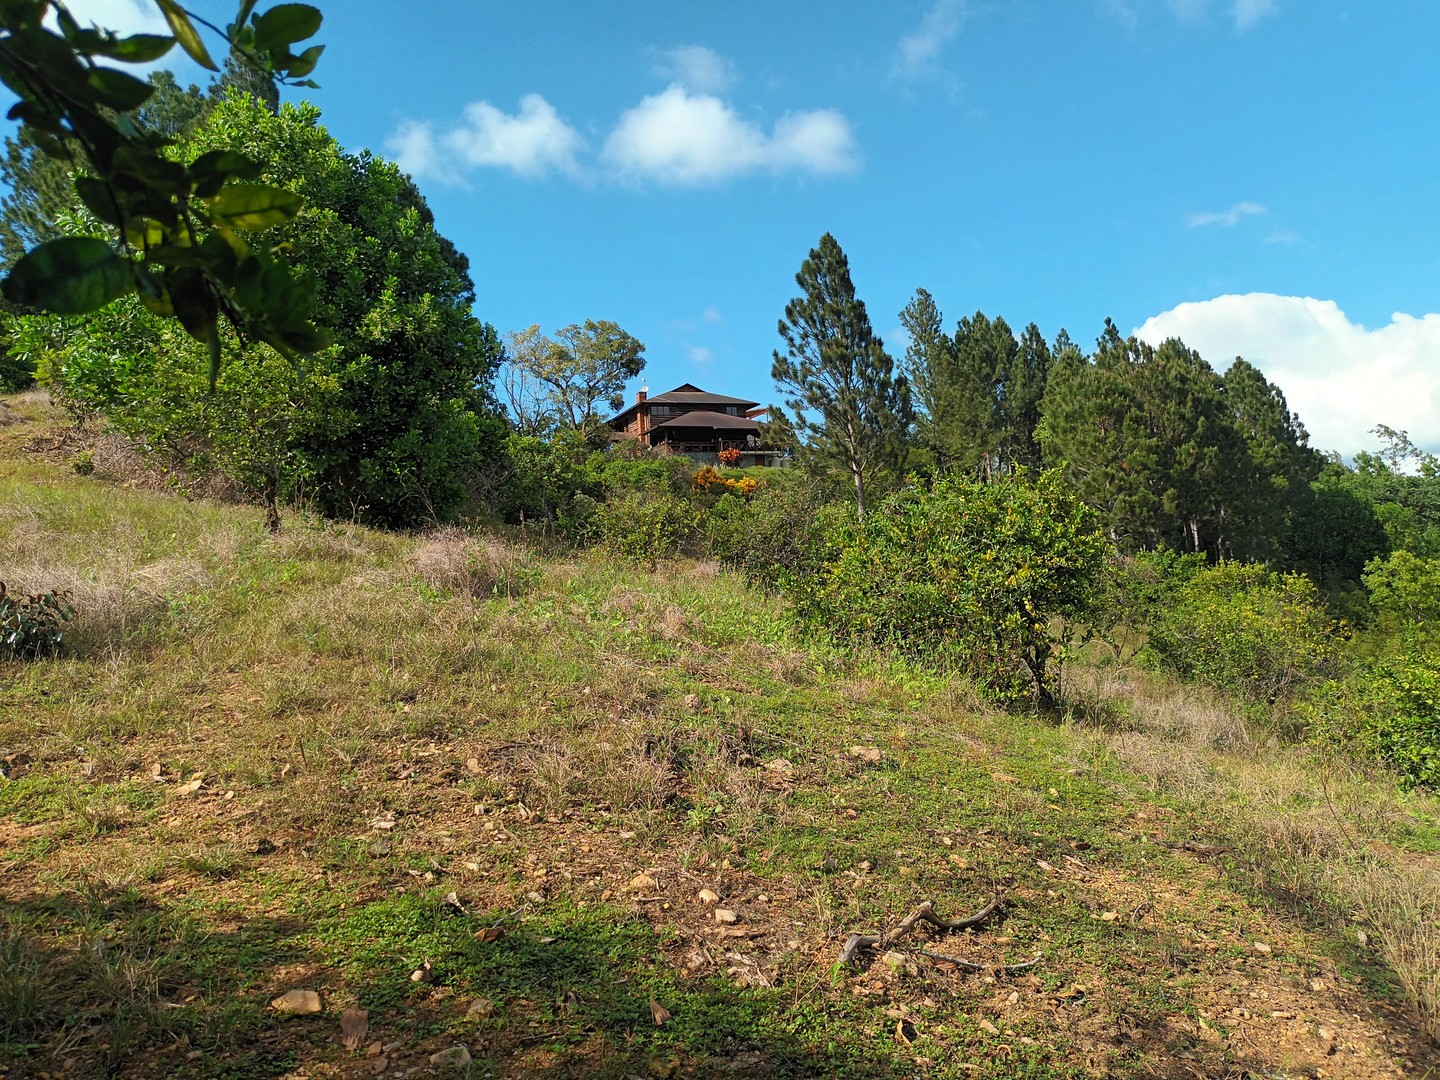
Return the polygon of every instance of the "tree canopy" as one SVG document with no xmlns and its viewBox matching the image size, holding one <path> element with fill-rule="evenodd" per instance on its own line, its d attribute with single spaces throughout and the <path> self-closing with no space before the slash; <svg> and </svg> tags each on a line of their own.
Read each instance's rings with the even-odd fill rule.
<svg viewBox="0 0 1440 1080">
<path fill-rule="evenodd" d="M 109 309 L 69 320 L 51 351 L 49 374 L 67 394 L 104 411 L 124 427 L 172 449 L 199 446 L 247 486 L 310 498 L 328 514 L 397 526 L 450 516 L 463 501 L 467 472 L 495 451 L 501 433 L 491 387 L 501 351 L 496 333 L 471 313 L 474 294 L 466 260 L 433 228 L 433 218 L 418 190 L 393 164 L 366 153 L 348 155 L 324 129 L 314 106 L 283 106 L 276 116 L 252 96 L 232 90 L 174 150 L 187 161 L 224 148 L 268 163 L 263 180 L 301 195 L 305 207 L 291 220 L 261 235 L 264 242 L 286 246 L 317 283 L 316 318 L 335 343 L 300 366 L 262 345 L 240 350 L 237 336 L 225 337 L 226 367 L 211 401 L 198 348 L 132 298 Z"/>
</svg>

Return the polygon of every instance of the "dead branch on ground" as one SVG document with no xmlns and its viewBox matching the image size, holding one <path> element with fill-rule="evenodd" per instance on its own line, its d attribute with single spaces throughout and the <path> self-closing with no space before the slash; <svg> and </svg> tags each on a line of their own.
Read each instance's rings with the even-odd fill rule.
<svg viewBox="0 0 1440 1080">
<path fill-rule="evenodd" d="M 837 962 L 840 965 L 853 964 L 857 953 L 863 949 L 880 951 L 888 948 L 910 933 L 918 923 L 925 922 L 947 931 L 958 931 L 977 928 L 1003 909 L 1002 897 L 997 896 L 981 910 L 968 917 L 950 920 L 942 918 L 935 913 L 933 901 L 924 901 L 910 915 L 894 926 L 874 935 L 850 934 Z M 920 950 L 922 954 L 951 964 L 964 970 L 976 972 L 990 970 L 992 966 L 980 964 L 943 954 Z M 1036 959 L 1022 964 L 1005 966 L 997 969 L 1008 973 L 1028 969 L 1040 960 Z"/>
</svg>

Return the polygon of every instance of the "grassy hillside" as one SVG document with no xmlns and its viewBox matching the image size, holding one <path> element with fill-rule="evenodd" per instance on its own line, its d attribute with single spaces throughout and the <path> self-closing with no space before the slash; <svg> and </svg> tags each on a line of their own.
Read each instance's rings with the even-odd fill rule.
<svg viewBox="0 0 1440 1080">
<path fill-rule="evenodd" d="M 36 662 L 0 661 L 0 1069 L 7 1075 L 241 1077 L 406 1075 L 669 1077 L 742 1076 L 1426 1076 L 1437 1063 L 1440 804 L 1350 764 L 1279 746 L 1223 707 L 1123 666 L 1072 672 L 1073 717 L 1062 723 L 990 711 L 962 686 L 796 636 L 776 601 L 703 563 L 651 571 L 585 558 L 556 558 L 460 530 L 410 538 L 294 517 L 279 538 L 265 534 L 259 512 L 125 486 L 101 468 L 80 477 L 41 402 L 18 402 L 0 431 L 0 577 L 14 588 L 69 588 L 78 611 L 64 655 Z M 925 927 L 849 969 L 835 965 L 848 935 L 891 927 L 927 899 L 946 918 L 970 914 L 1000 896 L 997 916 L 961 934 Z M 320 1013 L 287 1015 L 269 1003 L 296 988 L 320 994 Z M 352 1005 L 366 1011 L 365 1029 L 343 1046 L 341 1018 Z"/>
</svg>

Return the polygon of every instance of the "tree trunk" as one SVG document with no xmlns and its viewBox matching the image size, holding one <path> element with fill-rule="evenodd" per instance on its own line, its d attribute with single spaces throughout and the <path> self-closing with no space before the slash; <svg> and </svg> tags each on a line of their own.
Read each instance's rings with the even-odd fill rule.
<svg viewBox="0 0 1440 1080">
<path fill-rule="evenodd" d="M 866 514 L 866 497 L 862 471 L 856 468 L 852 468 L 852 473 L 856 491 L 858 517 L 862 520 Z"/>
<path fill-rule="evenodd" d="M 278 485 L 275 477 L 271 476 L 266 478 L 263 489 L 263 495 L 265 510 L 265 521 L 267 529 L 272 535 L 281 532 L 281 519 L 278 504 Z"/>
</svg>

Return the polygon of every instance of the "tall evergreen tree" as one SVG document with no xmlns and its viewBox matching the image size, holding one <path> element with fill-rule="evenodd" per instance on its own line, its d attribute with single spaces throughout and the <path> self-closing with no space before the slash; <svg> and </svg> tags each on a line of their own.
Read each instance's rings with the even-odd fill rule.
<svg viewBox="0 0 1440 1080">
<path fill-rule="evenodd" d="M 943 317 L 932 296 L 924 288 L 918 288 L 914 296 L 899 315 L 900 322 L 909 337 L 903 367 L 919 407 L 916 422 L 918 442 L 934 455 L 936 465 L 944 472 L 961 451 L 954 421 L 954 397 L 958 375 L 954 341 L 944 330 Z"/>
<path fill-rule="evenodd" d="M 232 48 L 225 61 L 220 76 L 212 82 L 209 92 L 211 100 L 219 101 L 231 87 L 253 96 L 273 115 L 278 113 L 280 105 L 279 91 L 273 78 L 268 73 L 258 69 Z"/>
<path fill-rule="evenodd" d="M 878 473 L 899 463 L 912 417 L 908 379 L 895 373 L 893 361 L 873 331 L 863 302 L 857 298 L 846 256 L 837 241 L 827 232 L 810 252 L 795 278 L 803 293 L 790 301 L 777 328 L 787 350 L 773 352 L 772 376 L 794 414 L 796 431 L 807 439 L 808 449 L 817 459 L 843 471 L 853 484 L 859 516 L 866 513 L 867 489 Z"/>
<path fill-rule="evenodd" d="M 1019 467 L 1037 469 L 1043 465 L 1043 455 L 1035 434 L 1040 418 L 1040 404 L 1043 398 L 1052 360 L 1051 350 L 1033 321 L 1025 329 L 1006 369 L 1001 373 L 999 401 L 999 427 L 1001 434 L 998 451 L 1002 466 L 1009 470 Z"/>
<path fill-rule="evenodd" d="M 1289 519 L 1310 496 L 1309 489 L 1323 467 L 1323 458 L 1308 446 L 1308 434 L 1296 414 L 1290 412 L 1284 394 L 1251 364 L 1238 356 L 1221 380 L 1227 409 L 1246 450 L 1232 508 L 1235 520 L 1231 533 L 1234 554 L 1251 559 L 1269 559 L 1281 551 Z"/>
<path fill-rule="evenodd" d="M 1123 338 L 1109 319 L 1089 364 L 1068 359 L 1054 365 L 1042 406 L 1046 460 L 1063 468 L 1084 499 L 1100 512 L 1115 543 L 1122 548 L 1168 547 L 1220 556 L 1230 553 L 1230 516 L 1242 484 L 1245 449 L 1227 409 L 1219 378 L 1198 354 L 1172 339 L 1156 349 L 1134 338 Z"/>
</svg>

